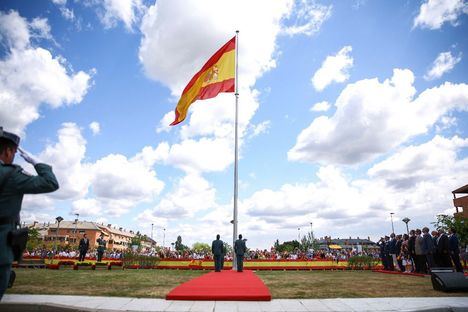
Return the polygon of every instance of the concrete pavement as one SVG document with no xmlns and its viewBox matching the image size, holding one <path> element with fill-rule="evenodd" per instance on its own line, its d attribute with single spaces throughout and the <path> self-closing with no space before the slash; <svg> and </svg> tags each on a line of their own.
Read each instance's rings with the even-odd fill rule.
<svg viewBox="0 0 468 312">
<path fill-rule="evenodd" d="M 5 295 L 0 305 L 0 311 L 47 311 L 51 312 L 62 311 L 167 311 L 173 312 L 178 311 L 226 312 L 235 311 L 266 311 L 271 312 L 294 311 L 300 312 L 319 311 L 428 311 L 434 312 L 443 311 L 468 311 L 468 297 L 388 298 L 324 299 L 276 299 L 269 302 L 227 301 L 170 301 L 162 299 L 107 297 L 46 295 L 12 295 Z"/>
</svg>

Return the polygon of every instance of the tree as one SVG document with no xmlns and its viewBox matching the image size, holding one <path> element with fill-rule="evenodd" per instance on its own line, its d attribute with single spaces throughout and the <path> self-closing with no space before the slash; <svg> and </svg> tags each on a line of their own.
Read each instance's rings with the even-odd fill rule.
<svg viewBox="0 0 468 312">
<path fill-rule="evenodd" d="M 276 249 L 279 252 L 292 252 L 296 249 L 300 249 L 301 244 L 296 240 L 292 240 L 294 241 L 287 241 L 281 244 L 280 243 Z"/>
<path fill-rule="evenodd" d="M 442 229 L 446 231 L 451 228 L 453 228 L 457 231 L 457 235 L 459 239 L 461 246 L 466 246 L 468 243 L 468 219 L 460 216 L 455 217 L 450 215 L 437 215 L 437 221 L 433 223 L 437 229 Z"/>
<path fill-rule="evenodd" d="M 301 240 L 300 249 L 305 252 L 306 252 L 310 249 L 317 250 L 319 249 L 319 245 L 314 236 L 313 232 L 308 232 L 307 235 L 303 236 Z"/>
<path fill-rule="evenodd" d="M 27 250 L 31 251 L 32 250 L 36 248 L 41 244 L 41 240 L 39 231 L 35 228 L 30 228 L 28 233 Z"/>
<path fill-rule="evenodd" d="M 211 247 L 209 244 L 200 242 L 197 242 L 193 244 L 192 249 L 195 253 L 203 253 L 205 254 L 211 251 Z"/>
</svg>

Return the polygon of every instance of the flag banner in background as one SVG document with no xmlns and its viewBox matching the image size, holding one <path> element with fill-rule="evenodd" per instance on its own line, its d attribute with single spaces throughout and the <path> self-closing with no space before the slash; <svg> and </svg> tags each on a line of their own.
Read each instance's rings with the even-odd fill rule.
<svg viewBox="0 0 468 312">
<path fill-rule="evenodd" d="M 233 37 L 211 57 L 197 74 L 193 77 L 185 88 L 177 105 L 175 111 L 175 119 L 170 126 L 176 125 L 185 120 L 190 105 L 197 100 L 209 99 L 215 97 L 222 92 L 235 92 L 235 53 L 236 37 Z"/>
</svg>

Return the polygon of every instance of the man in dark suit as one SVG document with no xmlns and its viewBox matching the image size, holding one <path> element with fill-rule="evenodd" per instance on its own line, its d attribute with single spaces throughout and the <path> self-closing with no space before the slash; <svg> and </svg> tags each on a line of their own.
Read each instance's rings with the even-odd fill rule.
<svg viewBox="0 0 468 312">
<path fill-rule="evenodd" d="M 85 260 L 86 254 L 89 248 L 89 240 L 86 236 L 86 234 L 84 234 L 82 239 L 80 240 L 79 245 L 79 252 L 80 252 L 79 256 L 79 260 L 80 262 Z"/>
<path fill-rule="evenodd" d="M 396 255 L 397 257 L 397 252 L 396 243 L 397 243 L 394 232 L 390 236 L 390 240 L 388 244 L 389 260 L 389 262 L 390 270 L 393 271 L 397 265 L 397 260 Z"/>
<path fill-rule="evenodd" d="M 415 231 L 413 230 L 410 231 L 410 236 L 408 242 L 408 252 L 412 262 L 412 271 L 413 273 L 416 269 L 415 261 L 416 257 L 415 250 L 415 244 L 416 238 Z"/>
<path fill-rule="evenodd" d="M 246 251 L 246 247 L 245 240 L 242 239 L 242 235 L 240 234 L 238 235 L 239 239 L 235 241 L 234 248 L 235 253 L 236 257 L 237 265 L 237 270 L 238 272 L 242 272 L 243 270 L 243 261 L 244 255 Z"/>
<path fill-rule="evenodd" d="M 216 238 L 217 239 L 212 242 L 212 251 L 214 259 L 215 271 L 216 272 L 220 272 L 222 268 L 222 258 L 224 257 L 223 253 L 223 249 L 224 245 L 222 240 L 220 240 L 220 236 L 219 233 L 216 237 Z"/>
<path fill-rule="evenodd" d="M 434 249 L 433 256 L 435 264 L 433 265 L 437 266 L 442 267 L 441 261 L 439 253 L 437 243 L 438 245 L 439 232 L 437 231 L 432 231 L 431 234 L 433 242 Z"/>
<path fill-rule="evenodd" d="M 435 267 L 435 263 L 433 255 L 434 253 L 434 243 L 432 238 L 427 227 L 424 227 L 422 230 L 423 235 L 422 246 L 422 251 L 423 255 L 425 255 L 428 268 L 429 269 Z"/>
<path fill-rule="evenodd" d="M 463 268 L 460 261 L 460 254 L 459 241 L 458 237 L 456 233 L 456 229 L 454 228 L 450 228 L 449 231 L 449 249 L 450 255 L 457 272 L 463 272 Z"/>
<path fill-rule="evenodd" d="M 438 232 L 437 245 L 438 264 L 441 267 L 451 267 L 451 263 L 449 249 L 449 240 L 447 235 L 441 228 Z"/>
</svg>

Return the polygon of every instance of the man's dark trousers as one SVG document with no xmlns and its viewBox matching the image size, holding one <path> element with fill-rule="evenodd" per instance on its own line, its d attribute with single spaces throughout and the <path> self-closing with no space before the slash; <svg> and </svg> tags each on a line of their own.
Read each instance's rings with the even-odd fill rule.
<svg viewBox="0 0 468 312">
<path fill-rule="evenodd" d="M 215 267 L 215 271 L 219 272 L 220 270 L 221 272 L 222 266 L 222 260 L 223 256 L 221 255 L 214 255 L 214 261 Z"/>
<path fill-rule="evenodd" d="M 80 251 L 79 260 L 80 262 L 85 260 L 85 255 L 86 257 L 87 250 L 81 249 Z"/>
<path fill-rule="evenodd" d="M 237 270 L 238 272 L 242 272 L 243 270 L 243 260 L 244 256 L 242 255 L 236 255 L 237 265 Z"/>
<path fill-rule="evenodd" d="M 103 258 L 104 251 L 98 251 L 97 254 L 97 259 L 98 257 L 97 261 L 100 262 L 102 261 L 102 256 Z"/>
<path fill-rule="evenodd" d="M 10 277 L 11 267 L 11 265 L 7 264 L 9 265 L 1 265 L 0 268 L 0 302 L 7 288 Z"/>
</svg>

